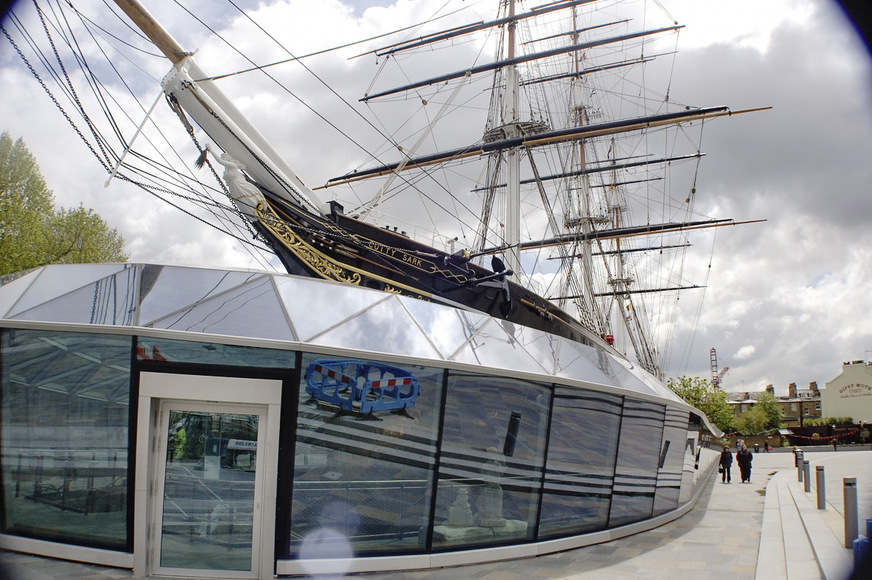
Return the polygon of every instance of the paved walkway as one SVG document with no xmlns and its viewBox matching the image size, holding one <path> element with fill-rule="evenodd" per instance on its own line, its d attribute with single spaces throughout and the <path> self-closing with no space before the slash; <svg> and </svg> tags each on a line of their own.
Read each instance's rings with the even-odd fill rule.
<svg viewBox="0 0 872 580">
<path fill-rule="evenodd" d="M 811 464 L 812 484 L 816 481 L 815 466 L 825 466 L 827 510 L 818 510 L 816 488 L 807 493 L 798 481 L 792 453 L 781 451 L 755 454 L 751 484 L 742 484 L 735 464 L 732 484 L 722 484 L 719 479 L 708 484 L 696 507 L 684 516 L 657 529 L 614 541 L 541 557 L 437 570 L 357 575 L 361 578 L 422 579 L 429 580 L 467 578 L 502 580 L 541 578 L 573 580 L 610 578 L 668 578 L 672 580 L 696 580 L 707 577 L 723 580 L 767 580 L 846 579 L 852 570 L 852 551 L 844 548 L 843 477 L 856 477 L 858 484 L 859 533 L 865 533 L 865 520 L 872 517 L 872 450 L 844 450 L 838 452 L 805 450 Z M 106 580 L 132 577 L 129 571 L 59 561 L 20 554 L 3 553 L 8 578 L 19 580 L 54 580 L 66 578 L 81 580 Z"/>
</svg>

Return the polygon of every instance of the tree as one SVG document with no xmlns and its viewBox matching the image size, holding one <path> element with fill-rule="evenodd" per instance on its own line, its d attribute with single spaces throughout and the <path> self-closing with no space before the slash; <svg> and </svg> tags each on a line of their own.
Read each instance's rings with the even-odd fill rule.
<svg viewBox="0 0 872 580">
<path fill-rule="evenodd" d="M 737 425 L 738 432 L 745 436 L 754 435 L 766 430 L 770 419 L 765 409 L 758 404 L 747 411 L 743 412 L 738 418 Z"/>
<path fill-rule="evenodd" d="M 667 386 L 683 400 L 706 414 L 710 421 L 721 430 L 727 433 L 734 432 L 736 428 L 736 417 L 729 405 L 727 393 L 716 388 L 707 380 L 697 377 L 689 377 L 683 376 L 681 377 L 668 379 Z"/>
<path fill-rule="evenodd" d="M 81 206 L 74 209 L 55 208 L 53 194 L 48 188 L 35 159 L 20 138 L 14 142 L 6 131 L 0 134 L 0 276 L 54 263 L 124 262 L 130 258 L 123 251 L 124 241 L 121 235 L 92 210 Z"/>
<path fill-rule="evenodd" d="M 771 429 L 776 429 L 782 427 L 783 423 L 783 410 L 780 404 L 774 394 L 767 391 L 756 396 L 756 404 L 753 406 L 762 410 L 766 417 L 765 426 L 760 430 Z"/>
</svg>

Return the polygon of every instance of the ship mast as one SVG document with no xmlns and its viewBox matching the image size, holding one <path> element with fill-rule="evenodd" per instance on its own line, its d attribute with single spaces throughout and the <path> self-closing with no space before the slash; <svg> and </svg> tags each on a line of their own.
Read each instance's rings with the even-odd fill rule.
<svg viewBox="0 0 872 580">
<path fill-rule="evenodd" d="M 522 272 L 520 265 L 520 156 L 518 147 L 511 147 L 506 151 L 507 177 L 505 229 L 504 237 L 506 248 L 506 261 L 508 268 L 518 272 Z M 509 140 L 519 137 L 521 133 L 518 125 L 519 91 L 519 83 L 517 65 L 511 63 L 506 70 L 506 92 L 503 110 L 503 126 Z M 515 58 L 516 32 L 517 24 L 514 19 L 515 13 L 515 0 L 508 0 L 509 21 L 508 26 L 508 52 L 507 56 L 510 61 Z"/>
<path fill-rule="evenodd" d="M 586 143 L 585 139 L 579 139 L 577 146 L 579 159 L 578 166 L 578 174 L 574 179 L 574 186 L 570 186 L 568 194 L 571 199 L 574 194 L 578 196 L 581 203 L 579 219 L 573 224 L 573 220 L 567 220 L 567 225 L 580 227 L 582 234 L 580 259 L 581 263 L 580 274 L 582 281 L 578 294 L 580 302 L 577 309 L 581 318 L 584 319 L 602 334 L 608 327 L 594 295 L 592 255 L 592 244 L 595 243 L 591 238 L 594 226 L 590 200 L 590 184 L 585 153 Z M 572 81 L 572 98 L 577 127 L 582 127 L 590 124 L 587 115 L 587 108 L 585 102 L 582 72 L 583 64 L 583 50 L 577 50 L 574 55 L 573 63 L 575 75 Z M 573 28 L 572 43 L 578 45 L 580 41 L 577 11 L 573 7 L 572 12 Z M 567 286 L 572 285 L 573 267 L 567 270 Z M 569 207 L 575 205 L 570 202 Z"/>
</svg>

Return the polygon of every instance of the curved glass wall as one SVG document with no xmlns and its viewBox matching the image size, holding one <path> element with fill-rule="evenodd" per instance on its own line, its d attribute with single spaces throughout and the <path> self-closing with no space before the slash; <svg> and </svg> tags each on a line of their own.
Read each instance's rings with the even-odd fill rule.
<svg viewBox="0 0 872 580">
<path fill-rule="evenodd" d="M 128 548 L 128 439 L 131 337 L 8 329 L 2 331 L 2 425 L 0 436 L 2 443 L 3 533 L 117 549 Z"/>
<path fill-rule="evenodd" d="M 439 418 L 442 406 L 444 370 L 413 365 L 391 365 L 370 360 L 335 358 L 306 354 L 303 359 L 296 426 L 293 489 L 280 491 L 291 504 L 290 556 L 301 558 L 336 558 L 350 554 L 403 553 L 424 551 L 430 517 L 436 458 Z"/>
<path fill-rule="evenodd" d="M 434 550 L 452 549 L 518 542 L 535 538 L 540 487 L 546 447 L 547 423 L 551 389 L 547 386 L 524 381 L 483 375 L 451 372 L 448 378 L 447 396 L 439 466 L 439 477 L 432 543 Z"/>
<path fill-rule="evenodd" d="M 599 530 L 607 527 L 613 485 L 623 397 L 562 387 L 557 387 L 555 392 L 545 476 L 540 524 L 540 538 L 550 538 L 578 534 Z"/>
<path fill-rule="evenodd" d="M 164 363 L 204 374 L 220 374 L 216 367 L 231 367 L 236 377 L 269 369 L 285 383 L 276 529 L 278 559 L 322 559 L 445 552 L 525 543 L 584 534 L 644 520 L 687 504 L 717 456 L 700 452 L 702 422 L 660 384 L 598 344 L 579 344 L 461 310 L 373 291 L 289 276 L 248 272 L 133 265 L 102 265 L 39 269 L 0 287 L 2 402 L 2 500 L 4 533 L 127 551 L 132 549 L 128 511 L 133 508 L 128 474 L 130 398 L 138 373 Z M 17 320 L 131 327 L 116 334 L 14 329 Z"/>
<path fill-rule="evenodd" d="M 664 405 L 627 398 L 624 402 L 621 424 L 613 490 L 609 519 L 609 527 L 614 527 L 649 518 L 652 514 L 656 487 L 665 409 Z"/>
</svg>

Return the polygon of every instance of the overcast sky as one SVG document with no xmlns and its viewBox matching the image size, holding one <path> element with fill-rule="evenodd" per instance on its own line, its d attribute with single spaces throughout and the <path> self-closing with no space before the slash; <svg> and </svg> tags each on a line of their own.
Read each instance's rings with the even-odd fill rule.
<svg viewBox="0 0 872 580">
<path fill-rule="evenodd" d="M 698 327 L 683 329 L 677 341 L 683 345 L 694 331 L 691 351 L 673 353 L 668 374 L 710 377 L 709 348 L 716 347 L 721 365 L 731 367 L 722 385 L 729 391 L 755 391 L 773 383 L 777 394 L 786 396 L 788 384 L 824 383 L 836 377 L 843 361 L 872 358 L 872 314 L 868 304 L 872 280 L 872 78 L 869 55 L 835 4 L 828 0 L 743 0 L 725 3 L 705 0 L 661 0 L 671 16 L 683 25 L 672 92 L 681 102 L 742 108 L 772 105 L 772 111 L 710 124 L 704 137 L 700 187 L 705 193 L 708 215 L 767 222 L 719 230 Z M 265 269 L 276 265 L 254 258 L 242 245 L 137 190 L 114 185 L 104 189 L 105 175 L 20 61 L 5 37 L 0 39 L 0 127 L 23 139 L 36 157 L 58 204 L 68 207 L 81 203 L 94 209 L 126 238 L 132 261 Z M 240 2 L 243 7 L 272 10 L 300 54 L 410 23 L 410 2 L 331 0 L 315 2 L 292 1 L 289 12 L 273 6 L 274 2 Z M 292 138 L 292 128 L 273 127 L 279 150 L 293 158 L 312 152 L 329 157 L 330 143 Z M 300 106 L 279 93 L 244 94 L 245 104 L 282 112 L 279 118 L 293 118 Z M 222 35 L 245 52 L 255 52 L 244 33 L 233 31 L 230 11 L 225 18 L 215 17 L 212 25 L 223 25 Z M 205 40 L 167 26 L 184 45 L 202 48 L 198 61 L 208 60 Z M 333 173 L 304 176 L 310 184 L 333 176 L 349 167 L 340 163 Z M 157 95 L 156 86 L 136 88 L 149 104 Z M 190 7 L 219 5 L 208 0 L 191 0 Z M 232 70 L 235 64 L 221 61 L 219 70 Z M 156 65 L 153 75 L 159 78 L 166 69 Z"/>
</svg>

